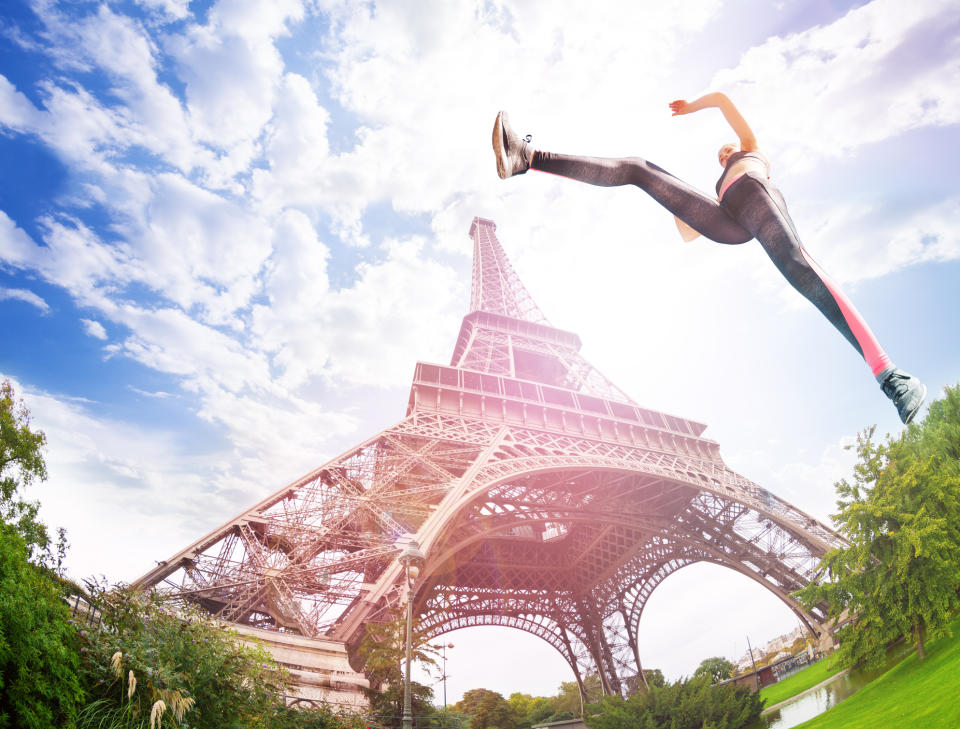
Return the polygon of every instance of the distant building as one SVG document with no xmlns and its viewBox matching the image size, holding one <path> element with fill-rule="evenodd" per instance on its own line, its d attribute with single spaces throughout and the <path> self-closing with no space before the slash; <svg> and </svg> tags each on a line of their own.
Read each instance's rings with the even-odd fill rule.
<svg viewBox="0 0 960 729">
<path fill-rule="evenodd" d="M 806 637 L 807 633 L 803 626 L 799 626 L 791 632 L 775 637 L 762 646 L 753 648 L 752 660 L 750 650 L 746 651 L 740 659 L 733 661 L 738 671 L 753 671 L 753 661 L 758 661 L 774 653 L 778 659 L 786 657 L 782 654 L 790 655 L 792 646 L 798 638 Z"/>
</svg>

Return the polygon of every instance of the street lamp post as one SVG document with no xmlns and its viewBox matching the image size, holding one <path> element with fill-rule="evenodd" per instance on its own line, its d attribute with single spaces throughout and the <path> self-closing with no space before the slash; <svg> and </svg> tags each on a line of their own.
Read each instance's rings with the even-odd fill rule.
<svg viewBox="0 0 960 729">
<path fill-rule="evenodd" d="M 747 637 L 748 649 L 751 659 L 756 685 L 756 691 L 759 692 L 761 688 L 760 680 L 755 661 L 753 652 L 748 635 Z"/>
<path fill-rule="evenodd" d="M 447 707 L 447 700 L 446 683 L 448 676 L 446 670 L 446 652 L 447 648 L 451 649 L 455 647 L 453 643 L 445 643 L 447 644 L 433 645 L 434 648 L 440 648 L 442 651 L 442 672 L 443 694 L 443 706 L 445 710 Z"/>
<path fill-rule="evenodd" d="M 419 569 L 424 560 L 424 555 L 420 552 L 418 543 L 411 539 L 405 546 L 399 558 L 405 569 L 405 578 L 407 590 L 405 657 L 404 694 L 404 711 L 402 719 L 402 729 L 412 729 L 412 713 L 410 683 L 412 648 L 412 618 L 413 582 L 419 574 Z"/>
</svg>

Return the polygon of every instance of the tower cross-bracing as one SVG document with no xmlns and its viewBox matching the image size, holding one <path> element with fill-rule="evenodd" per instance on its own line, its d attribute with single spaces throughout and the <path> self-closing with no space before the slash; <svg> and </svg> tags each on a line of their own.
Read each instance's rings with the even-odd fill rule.
<svg viewBox="0 0 960 729">
<path fill-rule="evenodd" d="M 578 336 L 550 325 L 509 263 L 490 220 L 475 218 L 470 229 L 474 252 L 471 310 L 463 320 L 450 365 L 417 363 L 406 414 L 400 421 L 269 496 L 144 575 L 136 584 L 157 587 L 237 624 L 357 646 L 367 622 L 389 620 L 404 597 L 402 568 L 397 559 L 405 540 L 416 539 L 427 558 L 413 598 L 421 630 L 429 639 L 465 626 L 506 625 L 543 638 L 565 658 L 582 690 L 587 675 L 598 674 L 603 693 L 624 694 L 644 682 L 637 628 L 650 595 L 671 573 L 696 562 L 716 563 L 749 577 L 781 599 L 815 635 L 827 637 L 825 605 L 805 610 L 791 595 L 813 577 L 821 556 L 842 541 L 828 527 L 727 467 L 701 423 L 640 407 L 581 356 Z"/>
</svg>

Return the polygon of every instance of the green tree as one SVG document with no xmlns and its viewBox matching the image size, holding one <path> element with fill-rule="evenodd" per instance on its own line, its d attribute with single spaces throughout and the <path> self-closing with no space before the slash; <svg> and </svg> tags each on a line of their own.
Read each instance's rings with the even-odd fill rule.
<svg viewBox="0 0 960 729">
<path fill-rule="evenodd" d="M 49 549 L 50 541 L 46 528 L 37 518 L 39 502 L 25 500 L 23 494 L 27 487 L 36 481 L 44 481 L 48 474 L 43 454 L 46 438 L 42 431 L 33 431 L 30 427 L 30 413 L 21 399 L 17 399 L 16 394 L 9 380 L 4 380 L 0 385 L 0 521 L 12 526 L 25 542 L 30 556 L 34 557 L 36 551 L 44 552 Z"/>
<path fill-rule="evenodd" d="M 32 482 L 45 479 L 47 472 L 42 450 L 45 443 L 44 433 L 30 429 L 30 415 L 22 400 L 18 400 L 10 382 L 5 380 L 0 385 L 0 727 L 24 727 L 31 729 L 71 726 L 82 699 L 75 631 L 69 623 L 69 613 L 62 599 L 62 586 L 57 576 L 41 564 L 50 554 L 50 541 L 45 526 L 37 519 L 38 503 L 24 500 L 23 492 Z M 59 553 L 61 563 L 66 544 L 62 530 Z"/>
<path fill-rule="evenodd" d="M 659 669 L 644 669 L 643 673 L 648 685 L 651 687 L 662 687 L 666 685 L 666 680 L 661 670 Z"/>
<path fill-rule="evenodd" d="M 734 670 L 734 665 L 728 660 L 722 657 L 712 657 L 703 660 L 694 672 L 694 677 L 701 676 L 708 676 L 715 683 L 722 681 L 731 677 Z"/>
<path fill-rule="evenodd" d="M 402 726 L 404 696 L 403 683 L 401 679 L 384 685 L 378 690 L 368 689 L 364 691 L 368 700 L 370 713 L 380 726 L 397 728 Z M 434 716 L 438 710 L 432 705 L 433 691 L 430 687 L 411 679 L 411 712 L 419 724 L 423 718 Z M 450 719 L 450 711 L 445 717 Z"/>
<path fill-rule="evenodd" d="M 821 562 L 822 577 L 797 594 L 808 607 L 826 600 L 834 617 L 847 610 L 856 623 L 838 632 L 840 660 L 846 665 L 881 661 L 886 645 L 902 635 L 910 636 L 922 661 L 925 655 L 925 640 L 947 632 L 947 624 L 960 606 L 957 590 L 960 585 L 960 387 L 951 387 L 944 398 L 933 403 L 922 425 L 912 425 L 899 436 L 878 444 L 873 427 L 858 436 L 856 448 L 858 458 L 851 482 L 844 479 L 836 484 L 839 512 L 833 517 L 850 545 L 827 552 Z"/>
<path fill-rule="evenodd" d="M 556 714 L 556 699 L 545 697 L 534 697 L 529 694 L 514 693 L 509 696 L 508 702 L 515 717 L 517 729 L 526 729 L 537 723 L 541 723 Z"/>
<path fill-rule="evenodd" d="M 582 717 L 584 703 L 602 696 L 602 685 L 598 674 L 589 674 L 583 680 L 586 697 L 581 698 L 580 690 L 576 681 L 562 682 L 555 698 L 557 715 L 568 711 L 573 717 Z"/>
<path fill-rule="evenodd" d="M 512 712 L 518 717 L 526 717 L 534 699 L 532 695 L 519 692 L 513 692 L 507 700 Z"/>
<path fill-rule="evenodd" d="M 468 690 L 459 702 L 453 706 L 455 710 L 470 717 L 470 729 L 511 729 L 515 726 L 516 717 L 506 699 L 499 693 L 482 688 Z"/>
<path fill-rule="evenodd" d="M 400 726 L 404 700 L 403 683 L 405 663 L 406 629 L 405 614 L 398 614 L 385 623 L 367 623 L 365 634 L 358 648 L 358 654 L 371 687 L 365 690 L 372 714 L 378 717 L 378 722 L 386 726 Z M 411 706 L 415 717 L 431 716 L 435 711 L 432 703 L 433 693 L 432 688 L 411 680 Z M 414 625 L 411 658 L 413 662 L 432 666 L 436 666 L 436 651 Z"/>
<path fill-rule="evenodd" d="M 438 709 L 430 716 L 429 724 L 421 723 L 417 722 L 418 726 L 428 726 L 432 729 L 466 729 L 469 725 L 469 717 L 456 711 L 453 706 L 447 706 L 446 708 Z"/>
<path fill-rule="evenodd" d="M 358 648 L 358 655 L 363 664 L 365 674 L 374 689 L 378 689 L 389 682 L 397 682 L 402 675 L 405 667 L 406 645 L 406 617 L 402 611 L 387 621 L 378 623 L 372 622 L 366 624 L 365 634 Z M 412 640 L 411 661 L 426 666 L 436 666 L 437 650 L 427 641 L 415 621 L 412 631 Z"/>
<path fill-rule="evenodd" d="M 14 727 L 26 729 L 49 729 L 72 726 L 83 696 L 78 675 L 79 655 L 75 630 L 69 623 L 69 611 L 63 601 L 58 581 L 48 570 L 29 561 L 27 544 L 14 527 L 0 523 L 0 727 Z"/>
</svg>

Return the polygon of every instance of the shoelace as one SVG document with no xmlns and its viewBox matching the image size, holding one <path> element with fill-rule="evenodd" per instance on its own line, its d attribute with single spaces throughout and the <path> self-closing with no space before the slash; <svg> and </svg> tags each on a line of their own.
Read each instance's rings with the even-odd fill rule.
<svg viewBox="0 0 960 729">
<path fill-rule="evenodd" d="M 883 383 L 882 389 L 887 396 L 892 398 L 899 397 L 909 390 L 908 382 L 909 378 L 898 374 L 893 374 L 887 381 Z"/>
</svg>

